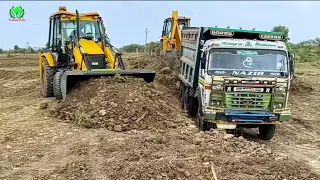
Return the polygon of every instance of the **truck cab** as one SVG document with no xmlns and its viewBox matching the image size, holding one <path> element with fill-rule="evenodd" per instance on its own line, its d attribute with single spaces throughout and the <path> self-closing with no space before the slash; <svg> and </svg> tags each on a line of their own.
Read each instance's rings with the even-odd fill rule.
<svg viewBox="0 0 320 180">
<path fill-rule="evenodd" d="M 238 127 L 259 128 L 260 137 L 266 140 L 270 140 L 274 136 L 276 123 L 291 120 L 291 113 L 288 105 L 290 82 L 293 74 L 294 60 L 294 56 L 288 52 L 286 45 L 282 41 L 284 34 L 280 32 L 273 32 L 250 30 L 224 28 L 210 27 L 199 27 L 201 28 L 190 27 L 182 31 L 182 46 L 180 64 L 180 97 L 183 109 L 187 110 L 189 115 L 198 117 L 198 125 L 201 130 L 212 128 L 226 129 L 232 132 Z"/>
</svg>

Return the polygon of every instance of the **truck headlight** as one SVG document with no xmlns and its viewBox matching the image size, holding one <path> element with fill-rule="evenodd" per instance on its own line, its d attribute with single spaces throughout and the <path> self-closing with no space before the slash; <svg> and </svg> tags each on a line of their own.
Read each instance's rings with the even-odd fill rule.
<svg viewBox="0 0 320 180">
<path fill-rule="evenodd" d="M 282 85 L 278 87 L 279 91 L 285 91 L 284 85 L 283 87 Z"/>
<path fill-rule="evenodd" d="M 217 107 L 221 106 L 222 102 L 221 104 L 221 101 L 212 100 L 211 102 L 211 106 L 213 106 Z"/>
<path fill-rule="evenodd" d="M 283 108 L 283 103 L 277 103 L 274 105 L 274 109 L 279 109 Z"/>
<path fill-rule="evenodd" d="M 220 84 L 216 84 L 218 85 L 213 85 L 212 88 L 214 90 L 222 90 L 223 88 L 224 87 Z"/>
</svg>

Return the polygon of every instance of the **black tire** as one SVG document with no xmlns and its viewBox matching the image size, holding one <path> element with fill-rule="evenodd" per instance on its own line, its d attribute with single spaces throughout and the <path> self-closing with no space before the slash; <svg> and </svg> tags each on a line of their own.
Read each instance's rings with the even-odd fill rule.
<svg viewBox="0 0 320 180">
<path fill-rule="evenodd" d="M 197 115 L 197 124 L 199 128 L 200 131 L 205 131 L 206 129 L 205 125 L 206 123 L 204 121 L 204 115 L 203 113 L 201 104 L 199 98 L 196 100 L 198 100 Z"/>
<path fill-rule="evenodd" d="M 260 138 L 264 140 L 271 140 L 273 137 L 275 133 L 276 129 L 276 125 L 274 124 L 262 124 L 264 125 L 260 125 L 259 128 Z"/>
<path fill-rule="evenodd" d="M 41 83 L 42 89 L 41 87 L 42 92 L 42 96 L 45 97 L 52 97 L 54 96 L 53 87 L 53 78 L 54 80 L 55 69 L 51 68 L 49 65 L 47 61 L 44 61 L 42 66 L 43 76 L 41 78 Z"/>
<path fill-rule="evenodd" d="M 193 117 L 197 115 L 198 108 L 197 106 L 198 102 L 197 104 L 197 98 L 192 97 L 188 97 L 187 106 L 187 111 L 189 116 Z"/>
<path fill-rule="evenodd" d="M 179 101 L 181 104 L 181 109 L 183 105 L 182 105 L 184 101 L 183 102 L 184 93 L 184 89 L 183 85 L 181 85 L 179 91 Z"/>
<path fill-rule="evenodd" d="M 57 71 L 59 72 L 56 72 L 54 77 L 53 84 L 54 96 L 55 96 L 57 100 L 59 100 L 63 99 L 63 97 L 61 89 L 61 78 L 63 74 L 64 73 Z"/>
<path fill-rule="evenodd" d="M 188 94 L 188 90 L 185 86 L 184 90 L 183 99 L 183 108 L 182 108 L 184 111 L 187 110 L 188 106 L 188 101 L 189 97 Z"/>
</svg>

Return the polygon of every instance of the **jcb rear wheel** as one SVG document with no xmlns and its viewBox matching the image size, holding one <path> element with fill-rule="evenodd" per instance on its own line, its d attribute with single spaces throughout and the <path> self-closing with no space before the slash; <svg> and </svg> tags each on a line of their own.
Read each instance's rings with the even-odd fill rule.
<svg viewBox="0 0 320 180">
<path fill-rule="evenodd" d="M 61 89 L 61 78 L 63 73 L 58 71 L 59 72 L 56 72 L 54 77 L 53 84 L 54 96 L 55 96 L 57 100 L 59 100 L 63 99 L 63 97 Z"/>
<path fill-rule="evenodd" d="M 45 62 L 44 60 L 42 68 L 42 72 L 43 72 L 41 77 L 42 93 L 43 97 L 52 97 L 54 96 L 53 89 L 53 81 L 54 77 L 55 69 L 51 68 L 46 60 Z"/>
</svg>

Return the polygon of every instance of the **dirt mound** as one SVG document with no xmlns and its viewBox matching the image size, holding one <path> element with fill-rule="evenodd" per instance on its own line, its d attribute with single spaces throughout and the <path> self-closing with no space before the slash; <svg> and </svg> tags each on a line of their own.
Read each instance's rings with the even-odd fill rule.
<svg viewBox="0 0 320 180">
<path fill-rule="evenodd" d="M 314 90 L 312 86 L 313 85 L 308 84 L 302 80 L 298 77 L 294 76 L 293 80 L 292 78 L 291 91 L 294 94 L 296 94 L 309 93 Z"/>
<path fill-rule="evenodd" d="M 180 129 L 175 129 L 168 131 L 130 131 L 126 133 L 114 135 L 101 133 L 97 135 L 97 142 L 93 142 L 88 140 L 75 142 L 66 153 L 69 157 L 66 162 L 39 177 L 39 179 L 66 179 L 70 178 L 83 179 L 101 179 L 99 177 L 104 177 L 107 179 L 125 180 L 130 179 L 158 179 L 195 180 L 199 179 L 206 180 L 213 179 L 214 172 L 219 180 L 239 179 L 252 180 L 261 179 L 265 180 L 302 179 L 314 180 L 319 179 L 319 176 L 315 175 L 304 165 L 286 158 L 280 157 L 274 154 L 269 146 L 254 142 L 250 142 L 241 137 L 237 138 L 218 131 L 201 133 L 193 127 Z"/>
<path fill-rule="evenodd" d="M 184 124 L 175 119 L 177 109 L 170 104 L 171 99 L 170 93 L 166 93 L 167 89 L 156 84 L 147 84 L 141 79 L 126 77 L 117 77 L 113 78 L 107 77 L 102 78 L 92 79 L 86 82 L 82 82 L 69 93 L 66 101 L 59 104 L 52 110 L 52 114 L 63 120 L 73 121 L 80 125 L 90 128 L 104 127 L 116 131 L 125 131 L 133 129 L 150 129 L 154 128 L 158 129 L 175 128 Z"/>
<path fill-rule="evenodd" d="M 156 76 L 155 80 L 160 84 L 169 88 L 171 93 L 176 94 L 177 94 L 177 87 L 176 85 L 179 80 L 178 77 L 178 62 L 179 62 L 176 56 L 170 56 L 168 55 L 164 57 L 165 58 L 159 57 L 140 56 L 132 57 L 128 58 L 125 62 L 127 63 L 127 67 L 131 69 L 148 69 L 156 71 Z"/>
<path fill-rule="evenodd" d="M 317 176 L 305 167 L 297 162 L 273 154 L 271 148 L 265 145 L 254 142 L 247 141 L 242 137 L 236 138 L 221 132 L 216 131 L 201 133 L 194 129 L 178 129 L 170 132 L 143 134 L 133 136 L 124 140 L 115 142 L 102 138 L 103 144 L 109 145 L 103 150 L 104 156 L 117 156 L 105 162 L 104 167 L 108 167 L 108 176 L 112 179 L 209 179 L 213 179 L 213 173 L 217 174 L 218 180 L 239 179 L 253 180 L 258 179 L 317 179 Z M 126 165 L 122 164 L 126 161 Z M 126 172 L 120 174 L 118 172 Z"/>
</svg>

